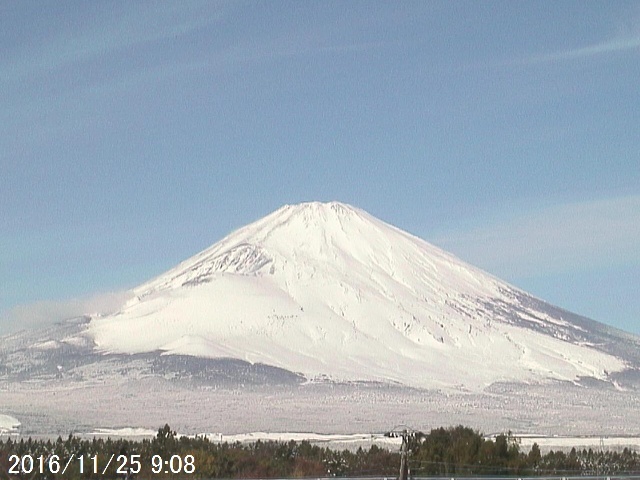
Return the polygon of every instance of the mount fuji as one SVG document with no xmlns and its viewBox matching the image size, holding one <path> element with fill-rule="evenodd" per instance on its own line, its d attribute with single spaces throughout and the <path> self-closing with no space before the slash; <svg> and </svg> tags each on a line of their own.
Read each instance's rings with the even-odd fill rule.
<svg viewBox="0 0 640 480">
<path fill-rule="evenodd" d="M 238 433 L 262 431 L 347 433 L 383 431 L 400 422 L 422 430 L 436 425 L 466 423 L 487 431 L 515 430 L 535 434 L 592 434 L 596 424 L 599 434 L 636 434 L 640 426 L 640 338 L 554 307 L 357 208 L 339 203 L 308 203 L 284 207 L 230 235 L 162 275 L 132 290 L 129 301 L 115 314 L 87 316 L 0 337 L 0 414 L 16 420 L 20 435 L 94 432 L 98 429 L 156 428 L 166 422 L 186 433 L 217 432 Z"/>
<path fill-rule="evenodd" d="M 264 364 L 300 374 L 308 380 L 362 381 L 390 383 L 422 388 L 480 390 L 498 382 L 537 383 L 551 381 L 580 382 L 589 379 L 615 383 L 618 374 L 638 366 L 638 339 L 548 304 L 359 209 L 340 203 L 312 203 L 286 206 L 230 235 L 160 276 L 132 290 L 133 298 L 117 314 L 92 318 L 81 335 L 101 354 L 136 354 L 159 351 L 166 355 L 237 359 L 254 364 Z"/>
</svg>

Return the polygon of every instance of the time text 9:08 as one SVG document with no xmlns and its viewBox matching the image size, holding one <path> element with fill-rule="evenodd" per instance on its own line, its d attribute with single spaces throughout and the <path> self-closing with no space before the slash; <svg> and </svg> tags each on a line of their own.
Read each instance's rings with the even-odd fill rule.
<svg viewBox="0 0 640 480">
<path fill-rule="evenodd" d="M 127 455 L 117 455 L 113 454 L 102 462 L 97 455 L 72 455 L 64 460 L 59 456 L 54 454 L 45 456 L 46 455 L 33 456 L 29 454 L 21 455 L 9 455 L 9 468 L 7 474 L 16 475 L 36 473 L 47 474 L 45 473 L 64 475 L 72 463 L 76 464 L 80 474 L 89 473 L 105 475 L 110 471 L 109 467 L 115 468 L 116 474 L 126 475 L 140 473 L 142 469 L 141 455 L 137 454 Z M 195 473 L 195 459 L 193 455 L 180 456 L 175 454 L 167 459 L 158 454 L 151 456 L 151 472 L 155 474 L 164 473 L 181 474 L 179 473 L 190 474 Z"/>
</svg>

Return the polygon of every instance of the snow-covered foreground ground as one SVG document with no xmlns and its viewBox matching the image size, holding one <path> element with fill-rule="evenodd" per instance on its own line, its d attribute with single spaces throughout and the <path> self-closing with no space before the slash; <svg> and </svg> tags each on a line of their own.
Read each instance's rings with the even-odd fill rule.
<svg viewBox="0 0 640 480">
<path fill-rule="evenodd" d="M 23 435 L 99 434 L 126 427 L 136 434 L 152 433 L 166 423 L 179 432 L 188 435 L 211 433 L 232 440 L 232 436 L 249 432 L 314 432 L 318 434 L 349 435 L 356 433 L 381 434 L 401 425 L 424 431 L 442 426 L 465 425 L 489 434 L 508 431 L 547 436 L 593 436 L 600 443 L 600 437 L 631 436 L 640 433 L 640 398 L 637 393 L 570 386 L 496 386 L 482 394 L 450 394 L 388 386 L 316 384 L 288 387 L 249 387 L 233 389 L 213 389 L 189 387 L 182 383 L 155 378 L 132 381 L 124 380 L 119 384 L 74 384 L 18 383 L 0 384 L 0 412 L 20 422 L 19 433 Z M 542 438 L 535 438 L 539 444 L 543 445 Z"/>
<path fill-rule="evenodd" d="M 529 451 L 534 443 L 537 443 L 543 453 L 552 450 L 561 450 L 566 451 L 576 447 L 577 450 L 588 449 L 592 449 L 596 451 L 603 450 L 611 450 L 620 451 L 626 448 L 640 452 L 640 436 L 636 435 L 624 436 L 550 436 L 528 435 L 514 434 L 519 440 L 522 451 Z"/>
<path fill-rule="evenodd" d="M 308 441 L 314 444 L 338 450 L 348 449 L 355 450 L 359 448 L 368 449 L 373 445 L 390 450 L 400 450 L 402 439 L 398 436 L 389 436 L 383 433 L 368 433 L 334 434 L 307 432 L 254 432 L 233 434 L 211 433 L 204 432 L 197 435 L 206 437 L 214 443 L 251 443 L 259 441 L 296 442 Z M 625 448 L 640 452 L 640 435 L 612 436 L 546 436 L 537 434 L 512 432 L 519 444 L 522 451 L 529 452 L 535 442 L 543 453 L 553 450 L 569 451 L 572 447 L 578 449 L 611 450 L 620 451 Z M 157 435 L 157 430 L 129 427 L 121 428 L 98 428 L 91 432 L 79 435 L 85 437 L 102 437 L 135 439 L 140 438 L 151 438 Z M 485 438 L 495 440 L 495 435 L 489 435 Z M 181 431 L 176 434 L 182 435 Z"/>
<path fill-rule="evenodd" d="M 225 435 L 221 433 L 202 433 L 197 435 L 207 437 L 212 443 L 253 443 L 259 441 L 267 441 L 286 442 L 293 441 L 297 442 L 308 441 L 314 444 L 340 450 L 345 449 L 355 450 L 361 447 L 367 449 L 374 445 L 391 450 L 399 449 L 402 441 L 400 437 L 390 437 L 383 434 L 358 433 L 352 434 L 324 434 L 309 432 L 250 432 L 239 434 Z M 156 436 L 157 431 L 126 427 L 117 429 L 110 429 L 102 428 L 83 436 L 95 437 L 130 438 L 134 439 L 138 437 L 149 438 Z M 183 435 L 179 431 L 177 435 Z"/>
<path fill-rule="evenodd" d="M 3 414 L 0 414 L 0 434 L 9 434 L 17 432 L 20 426 L 20 422 L 15 418 L 11 416 Z"/>
</svg>

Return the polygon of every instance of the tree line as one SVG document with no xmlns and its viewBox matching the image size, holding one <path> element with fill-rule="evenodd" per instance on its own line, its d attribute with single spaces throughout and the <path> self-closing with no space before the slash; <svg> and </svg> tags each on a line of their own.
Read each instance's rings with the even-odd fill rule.
<svg viewBox="0 0 640 480">
<path fill-rule="evenodd" d="M 414 475 L 451 476 L 489 475 L 504 476 L 576 476 L 632 474 L 640 474 L 640 454 L 627 448 L 620 452 L 606 450 L 598 451 L 572 448 L 570 452 L 550 451 L 542 456 L 539 446 L 534 442 L 529 452 L 522 452 L 518 441 L 512 434 L 499 435 L 493 440 L 484 438 L 482 434 L 467 427 L 459 426 L 455 427 L 433 429 L 428 435 L 418 435 L 411 446 L 410 466 Z"/>
<path fill-rule="evenodd" d="M 117 478 L 163 479 L 172 478 L 282 478 L 368 476 L 397 477 L 401 453 L 373 445 L 369 449 L 337 450 L 312 444 L 308 441 L 296 442 L 257 441 L 249 444 L 212 442 L 208 438 L 179 436 L 166 424 L 153 439 L 133 440 L 104 438 L 82 439 L 71 435 L 65 440 L 8 439 L 0 442 L 0 479 L 51 480 L 60 479 L 69 480 Z M 529 452 L 522 452 L 518 441 L 510 433 L 489 440 L 479 432 L 465 426 L 435 429 L 413 436 L 408 446 L 410 472 L 417 476 L 469 476 L 476 475 L 531 476 L 556 475 L 560 476 L 634 474 L 640 473 L 640 454 L 627 448 L 621 452 L 572 449 L 569 453 L 550 451 L 543 456 L 535 443 Z"/>
</svg>

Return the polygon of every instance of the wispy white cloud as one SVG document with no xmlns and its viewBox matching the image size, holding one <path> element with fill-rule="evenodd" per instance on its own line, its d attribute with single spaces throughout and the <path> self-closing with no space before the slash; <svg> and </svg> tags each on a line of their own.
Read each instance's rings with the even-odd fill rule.
<svg viewBox="0 0 640 480">
<path fill-rule="evenodd" d="M 430 239 L 436 244 L 456 254 L 467 261 L 499 276 L 510 278 L 520 278 L 595 268 L 640 264 L 640 194 L 623 197 L 554 206 L 541 211 L 529 212 L 504 222 L 450 234 L 445 237 Z"/>
<path fill-rule="evenodd" d="M 616 21 L 617 25 L 610 25 L 612 33 L 608 37 L 589 45 L 559 50 L 552 52 L 531 55 L 520 63 L 529 64 L 540 64 L 561 62 L 615 54 L 619 54 L 633 52 L 640 53 L 640 9 L 636 7 L 632 9 L 620 14 Z"/>
<path fill-rule="evenodd" d="M 545 54 L 541 54 L 530 56 L 520 63 L 528 64 L 551 63 L 597 56 L 606 54 L 630 51 L 640 49 L 640 35 L 635 36 L 612 39 L 588 46 L 558 51 Z"/>
<path fill-rule="evenodd" d="M 66 29 L 55 33 L 43 43 L 32 47 L 32 51 L 24 51 L 12 62 L 7 62 L 3 67 L 6 78 L 20 80 L 36 74 L 65 67 L 70 64 L 90 59 L 110 52 L 129 49 L 137 45 L 181 36 L 219 21 L 222 16 L 225 4 L 218 2 L 197 1 L 186 4 L 181 3 L 127 3 L 123 12 L 111 14 L 110 18 L 101 15 L 100 22 L 86 22 L 82 28 Z"/>
<path fill-rule="evenodd" d="M 337 53 L 363 52 L 389 46 L 385 41 L 336 41 L 332 30 L 323 25 L 308 29 L 293 29 L 275 37 L 264 36 L 235 38 L 227 34 L 212 42 L 211 29 L 233 10 L 243 7 L 240 2 L 195 0 L 185 4 L 159 3 L 128 3 L 120 14 L 101 15 L 99 23 L 95 21 L 75 30 L 61 30 L 34 47 L 0 63 L 5 75 L 0 81 L 16 84 L 28 78 L 44 77 L 51 71 L 82 66 L 83 62 L 102 57 L 115 52 L 139 51 L 141 45 L 180 37 L 201 30 L 209 30 L 206 36 L 209 47 L 186 55 L 177 55 L 173 51 L 157 61 L 151 60 L 143 65 L 136 64 L 127 69 L 117 64 L 107 76 L 84 85 L 76 85 L 68 95 L 74 99 L 83 92 L 93 95 L 100 91 L 125 90 L 131 86 L 169 77 L 179 77 L 185 73 L 209 70 L 218 73 L 231 72 L 244 67 L 282 58 Z M 33 109 L 41 109 L 42 99 L 33 100 Z M 10 115 L 19 114 L 25 103 L 20 103 Z"/>
<path fill-rule="evenodd" d="M 20 305 L 0 314 L 0 334 L 7 333 L 18 330 L 36 328 L 46 326 L 59 321 L 79 317 L 83 315 L 106 314 L 117 312 L 133 295 L 129 292 L 111 292 L 93 295 L 89 297 L 58 301 L 43 301 Z"/>
</svg>

